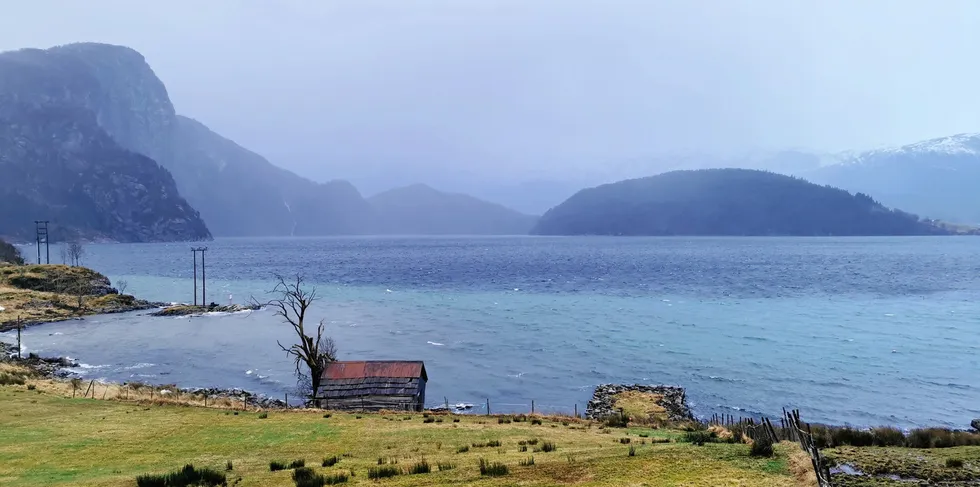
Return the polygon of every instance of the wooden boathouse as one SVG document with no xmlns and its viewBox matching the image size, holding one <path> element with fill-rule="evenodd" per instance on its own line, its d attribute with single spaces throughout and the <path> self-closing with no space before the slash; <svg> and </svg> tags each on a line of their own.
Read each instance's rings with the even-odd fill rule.
<svg viewBox="0 0 980 487">
<path fill-rule="evenodd" d="M 375 411 L 384 409 L 391 410 L 422 411 L 425 403 L 425 391 L 427 376 L 423 361 L 337 361 L 329 364 L 323 374 L 320 391 L 317 400 L 319 406 L 326 409 Z"/>
</svg>

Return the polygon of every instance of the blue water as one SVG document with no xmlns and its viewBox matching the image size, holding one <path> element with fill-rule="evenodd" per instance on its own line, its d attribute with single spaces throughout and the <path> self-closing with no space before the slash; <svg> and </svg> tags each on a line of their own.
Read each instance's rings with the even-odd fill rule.
<svg viewBox="0 0 980 487">
<path fill-rule="evenodd" d="M 467 238 L 220 239 L 207 245 L 208 301 L 244 303 L 251 295 L 263 300 L 275 274 L 303 273 L 323 297 L 312 316 L 324 319 L 343 359 L 424 359 L 429 376 L 428 403 L 469 402 L 481 408 L 489 397 L 493 411 L 526 411 L 534 399 L 538 410 L 570 412 L 576 404 L 582 412 L 595 384 L 611 382 L 669 383 L 686 387 L 697 414 L 778 414 L 783 406 L 801 408 L 806 419 L 829 423 L 967 426 L 980 412 L 980 238 Z M 76 372 L 92 377 L 198 386 L 241 387 L 276 396 L 293 390 L 292 366 L 275 341 L 289 339 L 290 329 L 266 311 L 192 318 L 152 318 L 136 313 L 33 327 L 24 334 L 28 350 L 74 357 L 86 364 Z M 128 284 L 128 292 L 153 300 L 191 301 L 192 256 L 189 244 L 89 244 L 83 263 Z"/>
</svg>

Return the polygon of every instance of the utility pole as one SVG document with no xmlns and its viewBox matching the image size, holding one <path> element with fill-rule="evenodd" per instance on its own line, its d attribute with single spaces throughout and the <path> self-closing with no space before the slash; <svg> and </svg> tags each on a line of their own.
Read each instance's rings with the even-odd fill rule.
<svg viewBox="0 0 980 487">
<path fill-rule="evenodd" d="M 197 306 L 197 253 L 201 252 L 202 285 L 202 306 L 206 306 L 206 283 L 205 258 L 205 252 L 209 249 L 206 247 L 192 247 L 192 250 L 194 258 L 194 305 Z"/>
<path fill-rule="evenodd" d="M 37 262 L 41 265 L 41 244 L 45 244 L 45 251 L 46 263 L 50 264 L 49 240 L 48 237 L 48 225 L 49 221 L 35 221 L 36 227 Z"/>
</svg>

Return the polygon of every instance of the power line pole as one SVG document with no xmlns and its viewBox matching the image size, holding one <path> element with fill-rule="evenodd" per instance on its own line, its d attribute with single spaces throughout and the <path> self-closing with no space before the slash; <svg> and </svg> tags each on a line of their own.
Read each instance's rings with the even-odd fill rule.
<svg viewBox="0 0 980 487">
<path fill-rule="evenodd" d="M 41 265 L 41 243 L 45 245 L 46 264 L 50 264 L 49 240 L 48 237 L 48 225 L 49 221 L 35 221 L 36 227 L 37 262 Z"/>
<path fill-rule="evenodd" d="M 194 258 L 194 305 L 198 306 L 197 297 L 197 253 L 201 252 L 202 285 L 202 306 L 206 306 L 206 285 L 205 256 L 205 252 L 209 249 L 206 247 L 192 247 L 192 250 Z"/>
</svg>

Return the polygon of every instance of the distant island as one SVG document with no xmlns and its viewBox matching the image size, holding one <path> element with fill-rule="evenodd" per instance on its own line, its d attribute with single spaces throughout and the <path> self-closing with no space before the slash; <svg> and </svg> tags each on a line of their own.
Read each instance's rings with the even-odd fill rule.
<svg viewBox="0 0 980 487">
<path fill-rule="evenodd" d="M 764 171 L 741 169 L 707 169 L 668 172 L 657 176 L 623 181 L 583 190 L 543 215 L 531 233 L 543 235 L 724 236 L 871 236 L 946 235 L 972 232 L 929 220 L 923 220 L 912 214 L 887 208 L 869 196 L 861 193 L 853 194 L 833 187 L 816 185 L 801 179 Z"/>
</svg>

